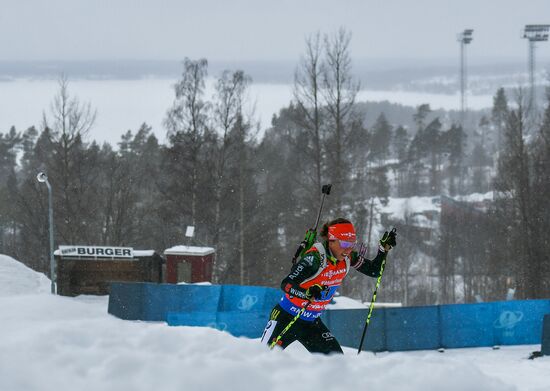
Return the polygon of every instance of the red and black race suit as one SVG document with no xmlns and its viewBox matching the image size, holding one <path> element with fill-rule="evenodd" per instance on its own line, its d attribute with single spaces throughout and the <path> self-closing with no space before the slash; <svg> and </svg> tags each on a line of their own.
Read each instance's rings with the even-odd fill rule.
<svg viewBox="0 0 550 391">
<path fill-rule="evenodd" d="M 307 321 L 313 321 L 318 318 L 330 302 L 351 267 L 368 276 L 378 277 L 380 270 L 381 264 L 386 254 L 380 250 L 373 260 L 359 258 L 356 252 L 352 252 L 349 258 L 338 261 L 331 254 L 325 241 L 324 246 L 325 254 L 321 254 L 314 245 L 292 268 L 289 274 L 282 280 L 281 287 L 285 293 L 279 304 L 282 309 L 291 315 L 295 315 L 309 302 L 306 292 L 308 288 L 314 285 L 326 287 L 320 299 L 312 299 L 306 310 L 301 314 L 300 319 Z"/>
</svg>

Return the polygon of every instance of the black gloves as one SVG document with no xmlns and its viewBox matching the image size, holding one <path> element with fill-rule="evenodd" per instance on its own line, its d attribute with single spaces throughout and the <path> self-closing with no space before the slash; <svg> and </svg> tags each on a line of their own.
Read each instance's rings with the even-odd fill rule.
<svg viewBox="0 0 550 391">
<path fill-rule="evenodd" d="M 386 231 L 384 232 L 383 236 L 380 240 L 380 249 L 384 251 L 385 252 L 389 251 L 392 248 L 396 246 L 396 228 L 393 228 L 390 232 Z"/>
<path fill-rule="evenodd" d="M 306 298 L 309 300 L 314 299 L 319 300 L 321 299 L 324 292 L 329 289 L 327 286 L 323 286 L 316 284 L 307 289 L 306 292 Z"/>
</svg>

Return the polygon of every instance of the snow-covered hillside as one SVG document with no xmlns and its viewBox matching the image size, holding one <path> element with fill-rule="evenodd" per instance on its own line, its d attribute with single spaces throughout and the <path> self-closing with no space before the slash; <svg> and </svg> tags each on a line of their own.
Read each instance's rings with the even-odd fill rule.
<svg viewBox="0 0 550 391">
<path fill-rule="evenodd" d="M 538 350 L 539 346 L 504 347 L 498 351 L 485 348 L 452 350 L 442 353 L 431 351 L 374 354 L 365 352 L 358 356 L 353 349 L 345 349 L 345 356 L 329 356 L 311 355 L 298 345 L 283 351 L 269 351 L 254 340 L 233 337 L 226 333 L 210 328 L 170 327 L 163 323 L 123 321 L 107 314 L 108 297 L 81 296 L 76 298 L 49 295 L 49 280 L 9 257 L 0 254 L 0 391 L 41 390 L 115 391 L 162 390 L 279 390 L 284 389 L 317 390 L 469 390 L 550 390 L 550 357 L 545 357 L 532 361 L 525 359 L 531 351 Z"/>
</svg>

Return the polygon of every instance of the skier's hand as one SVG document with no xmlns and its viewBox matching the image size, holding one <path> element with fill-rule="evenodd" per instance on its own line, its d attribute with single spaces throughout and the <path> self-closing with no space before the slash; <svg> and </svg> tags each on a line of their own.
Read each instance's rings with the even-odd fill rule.
<svg viewBox="0 0 550 391">
<path fill-rule="evenodd" d="M 380 250 L 387 252 L 396 246 L 396 237 L 397 233 L 395 228 L 393 228 L 390 232 L 386 231 L 384 233 L 381 239 L 380 240 Z"/>
<path fill-rule="evenodd" d="M 311 301 L 312 299 L 319 300 L 321 299 L 324 292 L 329 289 L 327 286 L 322 286 L 318 284 L 315 284 L 307 289 L 306 291 L 306 295 L 307 299 Z"/>
<path fill-rule="evenodd" d="M 356 245 L 355 250 L 357 252 L 357 256 L 364 259 L 366 258 L 367 250 L 368 250 L 367 245 L 361 242 Z"/>
</svg>

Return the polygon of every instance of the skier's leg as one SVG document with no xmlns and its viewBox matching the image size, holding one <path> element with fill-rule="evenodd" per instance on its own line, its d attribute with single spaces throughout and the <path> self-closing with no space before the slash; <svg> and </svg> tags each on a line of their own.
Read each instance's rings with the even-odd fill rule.
<svg viewBox="0 0 550 391">
<path fill-rule="evenodd" d="M 270 318 L 265 328 L 261 338 L 261 343 L 269 345 L 278 337 L 283 330 L 293 318 L 292 316 L 285 311 L 277 304 L 273 309 L 270 315 Z M 284 349 L 289 345 L 296 340 L 296 335 L 293 328 L 297 327 L 296 322 L 282 337 L 278 342 L 277 345 Z"/>
<path fill-rule="evenodd" d="M 307 332 L 304 332 L 299 340 L 306 348 L 310 353 L 320 353 L 327 354 L 338 353 L 343 354 L 343 351 L 339 343 L 319 317 L 309 326 Z"/>
</svg>

